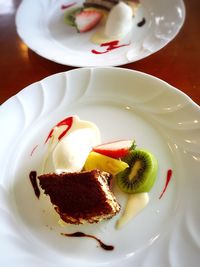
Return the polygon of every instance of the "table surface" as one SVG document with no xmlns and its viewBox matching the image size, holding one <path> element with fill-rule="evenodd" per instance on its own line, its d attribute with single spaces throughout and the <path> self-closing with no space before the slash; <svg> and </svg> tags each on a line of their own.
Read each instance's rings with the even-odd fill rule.
<svg viewBox="0 0 200 267">
<path fill-rule="evenodd" d="M 165 81 L 179 89 L 188 95 L 188 96 L 200 106 L 200 33 L 199 35 L 200 21 L 199 16 L 200 4 L 200 0 L 185 0 L 186 12 L 186 20 L 179 34 L 165 47 L 156 53 L 146 58 L 139 61 L 121 66 L 123 68 L 138 70 L 155 76 Z M 16 11 L 21 1 L 19 0 L 4 0 L 0 2 L 0 89 L 0 105 L 2 103 L 28 85 L 52 74 L 73 69 L 73 67 L 61 65 L 50 61 L 41 57 L 29 49 L 21 40 L 17 34 L 15 24 L 15 17 Z"/>
</svg>

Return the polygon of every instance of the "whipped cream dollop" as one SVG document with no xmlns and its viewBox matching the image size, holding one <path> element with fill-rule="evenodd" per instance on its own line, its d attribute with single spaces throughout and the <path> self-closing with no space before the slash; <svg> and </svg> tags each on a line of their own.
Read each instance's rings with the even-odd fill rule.
<svg viewBox="0 0 200 267">
<path fill-rule="evenodd" d="M 124 2 L 120 2 L 112 8 L 108 16 L 105 27 L 105 35 L 108 37 L 122 38 L 128 32 L 129 32 L 132 22 L 132 18 L 133 14 L 131 7 L 124 3 Z"/>
<path fill-rule="evenodd" d="M 97 138 L 96 131 L 94 131 L 94 128 L 81 128 L 83 129 L 78 129 L 72 132 L 60 141 L 55 148 L 52 154 L 53 162 L 56 173 L 69 172 L 80 172 L 82 169 L 90 151 L 92 150 L 92 147 L 96 145 L 98 141 Z"/>
<path fill-rule="evenodd" d="M 75 116 L 67 118 L 62 121 L 67 123 L 59 123 L 50 131 L 50 135 L 46 142 L 48 146 L 45 154 L 42 166 L 41 174 L 52 172 L 60 173 L 63 172 L 80 172 L 82 169 L 90 151 L 92 150 L 92 147 L 97 145 L 101 142 L 99 129 L 97 127 L 94 123 L 88 121 L 80 120 L 78 116 Z"/>
<path fill-rule="evenodd" d="M 129 5 L 121 1 L 112 8 L 108 15 L 105 25 L 91 37 L 91 41 L 94 43 L 100 44 L 105 42 L 112 41 L 117 39 L 119 40 L 123 38 L 131 29 L 132 25 L 133 13 L 133 8 Z"/>
</svg>

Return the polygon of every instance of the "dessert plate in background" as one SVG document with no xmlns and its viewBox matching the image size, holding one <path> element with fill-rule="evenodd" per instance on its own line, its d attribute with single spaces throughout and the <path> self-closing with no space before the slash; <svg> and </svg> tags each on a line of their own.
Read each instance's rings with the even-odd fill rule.
<svg viewBox="0 0 200 267">
<path fill-rule="evenodd" d="M 16 16 L 16 20 L 17 32 L 24 42 L 34 51 L 41 56 L 48 59 L 61 64 L 75 66 L 116 66 L 136 61 L 146 57 L 156 52 L 169 43 L 178 33 L 184 23 L 185 15 L 185 8 L 182 0 L 141 0 L 141 4 L 136 16 L 133 20 L 132 30 L 124 39 L 120 41 L 119 45 L 126 45 L 103 54 L 95 54 L 90 51 L 94 50 L 101 52 L 105 51 L 107 47 L 101 47 L 90 42 L 91 36 L 97 29 L 97 28 L 90 32 L 80 34 L 76 32 L 75 28 L 67 26 L 64 22 L 64 15 L 67 9 L 61 9 L 62 5 L 66 5 L 76 3 L 71 8 L 82 4 L 81 0 L 74 1 L 72 0 L 39 0 L 35 1 L 27 0 L 23 0 L 19 7 Z M 144 17 L 146 22 L 141 28 L 136 25 L 143 20 Z"/>
<path fill-rule="evenodd" d="M 54 75 L 29 86 L 7 101 L 0 107 L 0 129 L 1 133 L 0 146 L 0 199 L 0 235 L 1 241 L 0 266 L 10 266 L 14 262 L 16 266 L 92 266 L 143 266 L 148 267 L 161 266 L 186 267 L 199 265 L 200 228 L 199 195 L 200 182 L 199 178 L 200 168 L 200 109 L 189 97 L 170 85 L 152 76 L 143 73 L 117 68 L 83 68 Z M 129 223 L 120 230 L 115 230 L 115 225 L 118 215 L 112 219 L 95 225 L 75 226 L 62 227 L 57 224 L 57 219 L 43 204 L 42 200 L 38 200 L 35 195 L 29 179 L 30 170 L 38 170 L 44 153 L 44 142 L 51 128 L 59 121 L 70 115 L 78 115 L 81 119 L 92 121 L 99 127 L 103 142 L 121 139 L 135 138 L 138 147 L 150 150 L 157 157 L 159 164 L 158 178 L 155 185 L 149 194 L 150 198 L 148 206 Z M 83 238 L 73 238 L 61 236 L 61 232 L 69 232 L 80 231 L 97 236 L 105 243 L 115 247 L 113 251 L 103 251 L 94 240 Z M 168 169 L 172 169 L 172 178 L 163 197 L 158 199 L 166 182 L 166 176 Z M 123 195 L 116 191 L 116 196 L 124 209 Z"/>
</svg>

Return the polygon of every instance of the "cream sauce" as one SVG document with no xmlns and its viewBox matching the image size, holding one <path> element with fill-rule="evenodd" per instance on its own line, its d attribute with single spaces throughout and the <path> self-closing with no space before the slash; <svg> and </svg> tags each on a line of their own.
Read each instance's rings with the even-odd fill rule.
<svg viewBox="0 0 200 267">
<path fill-rule="evenodd" d="M 145 193 L 130 194 L 128 197 L 126 205 L 124 211 L 122 215 L 116 223 L 116 228 L 119 229 L 120 229 L 126 224 L 143 209 L 146 207 L 149 201 L 149 196 L 147 192 L 143 192 Z"/>
<path fill-rule="evenodd" d="M 105 35 L 104 28 L 100 28 L 102 29 L 98 29 L 100 30 L 98 31 L 91 36 L 91 42 L 95 44 L 100 44 L 113 41 L 117 39 L 113 37 L 109 37 Z"/>
</svg>

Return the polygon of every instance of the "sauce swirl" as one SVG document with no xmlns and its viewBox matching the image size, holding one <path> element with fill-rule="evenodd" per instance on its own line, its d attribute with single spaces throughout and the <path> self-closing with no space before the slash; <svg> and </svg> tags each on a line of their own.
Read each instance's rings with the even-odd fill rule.
<svg viewBox="0 0 200 267">
<path fill-rule="evenodd" d="M 36 180 L 37 176 L 37 172 L 35 171 L 31 171 L 29 175 L 29 176 L 32 186 L 34 190 L 34 192 L 37 198 L 41 197 L 40 196 L 40 192 L 37 182 L 37 178 Z"/>
<path fill-rule="evenodd" d="M 161 199 L 167 188 L 172 176 L 172 171 L 170 168 L 167 172 L 166 181 L 164 188 L 159 197 L 159 199 Z"/>
<path fill-rule="evenodd" d="M 61 233 L 61 235 L 69 237 L 86 237 L 94 239 L 98 242 L 102 249 L 110 251 L 114 249 L 114 246 L 110 245 L 107 245 L 103 243 L 100 239 L 92 235 L 83 233 L 84 232 L 75 232 L 70 234 L 66 233 Z"/>
<path fill-rule="evenodd" d="M 103 51 L 98 51 L 94 49 L 93 49 L 90 51 L 94 54 L 102 54 L 107 53 L 115 49 L 126 46 L 130 45 L 129 43 L 127 44 L 123 44 L 119 45 L 119 40 L 115 40 L 113 41 L 100 44 L 100 47 L 108 47 Z"/>
<path fill-rule="evenodd" d="M 137 24 L 138 27 L 142 27 L 146 22 L 146 19 L 144 18 L 139 22 Z"/>
<path fill-rule="evenodd" d="M 75 5 L 76 3 L 77 2 L 72 2 L 74 3 L 66 4 L 61 5 L 61 9 L 64 10 L 69 8 Z"/>
<path fill-rule="evenodd" d="M 56 124 L 56 126 L 52 128 L 47 137 L 45 141 L 45 145 L 47 143 L 49 139 L 53 136 L 54 131 L 56 127 L 66 126 L 66 129 L 64 130 L 63 131 L 59 136 L 58 139 L 59 141 L 64 137 L 71 127 L 73 122 L 73 117 L 69 117 L 64 119 L 63 120 Z"/>
</svg>

